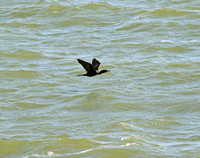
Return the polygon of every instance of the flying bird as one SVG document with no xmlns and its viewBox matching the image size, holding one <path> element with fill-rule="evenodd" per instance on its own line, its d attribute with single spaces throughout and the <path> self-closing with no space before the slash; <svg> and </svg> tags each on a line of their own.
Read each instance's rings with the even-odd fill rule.
<svg viewBox="0 0 200 158">
<path fill-rule="evenodd" d="M 101 63 L 96 59 L 95 58 L 92 60 L 92 64 L 91 64 L 80 59 L 77 59 L 77 60 L 83 67 L 86 71 L 88 73 L 79 75 L 77 76 L 86 76 L 91 77 L 97 75 L 99 75 L 103 73 L 109 72 L 109 70 L 104 70 L 98 71 L 98 69 Z"/>
</svg>

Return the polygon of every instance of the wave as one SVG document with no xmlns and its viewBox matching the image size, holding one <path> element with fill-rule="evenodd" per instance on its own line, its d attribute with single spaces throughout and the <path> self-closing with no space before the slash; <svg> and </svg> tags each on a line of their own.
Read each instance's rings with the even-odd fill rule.
<svg viewBox="0 0 200 158">
<path fill-rule="evenodd" d="M 12 53 L 8 53 L 0 52 L 0 56 L 4 57 L 15 58 L 20 58 L 31 59 L 40 58 L 44 57 L 41 53 L 33 51 L 25 50 L 19 50 Z"/>
<path fill-rule="evenodd" d="M 176 16 L 182 16 L 190 14 L 192 14 L 196 13 L 196 12 L 188 10 L 173 9 L 168 9 L 162 8 L 164 9 L 157 9 L 152 11 L 151 14 L 155 16 L 165 17 L 168 16 L 173 16 L 171 17 Z"/>
</svg>

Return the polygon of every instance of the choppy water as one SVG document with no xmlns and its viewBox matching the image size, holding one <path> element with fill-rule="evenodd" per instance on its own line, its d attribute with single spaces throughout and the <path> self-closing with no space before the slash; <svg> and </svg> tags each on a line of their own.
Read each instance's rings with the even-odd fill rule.
<svg viewBox="0 0 200 158">
<path fill-rule="evenodd" d="M 0 112 L 0 157 L 5 158 L 67 157 L 80 158 L 84 157 L 113 158 L 119 157 L 123 158 L 130 157 L 200 157 L 200 34 L 200 5 L 199 0 L 171 0 L 155 1 L 140 0 L 136 2 L 127 0 L 119 1 L 110 0 L 109 2 L 94 0 L 79 1 L 61 0 L 39 0 L 35 1 L 25 0 L 1 0 L 0 5 Z M 93 77 L 76 77 L 85 72 L 75 59 L 80 58 L 90 62 L 94 56 L 102 62 L 101 69 L 108 69 L 112 72 Z"/>
</svg>

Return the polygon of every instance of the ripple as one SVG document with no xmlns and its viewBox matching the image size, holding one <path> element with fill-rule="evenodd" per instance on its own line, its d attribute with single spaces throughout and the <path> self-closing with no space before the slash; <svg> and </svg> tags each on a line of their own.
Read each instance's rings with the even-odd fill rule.
<svg viewBox="0 0 200 158">
<path fill-rule="evenodd" d="M 0 52 L 0 56 L 14 58 L 20 58 L 31 59 L 40 58 L 44 57 L 41 53 L 33 51 L 25 50 L 20 50 L 16 51 L 12 53 L 6 53 Z"/>
</svg>

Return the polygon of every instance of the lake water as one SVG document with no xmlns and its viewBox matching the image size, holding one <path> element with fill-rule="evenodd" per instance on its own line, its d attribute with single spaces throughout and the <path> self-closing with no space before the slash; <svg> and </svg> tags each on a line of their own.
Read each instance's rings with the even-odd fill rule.
<svg viewBox="0 0 200 158">
<path fill-rule="evenodd" d="M 140 0 L 136 1 L 124 0 L 120 1 L 88 0 L 83 1 L 71 0 L 1 0 L 0 5 L 0 125 L 0 158 L 30 158 L 51 157 L 60 158 L 64 157 L 79 158 L 97 158 L 170 157 L 195 158 L 200 156 L 200 25 L 200 0 Z M 111 72 L 93 77 L 76 76 L 85 72 L 81 65 L 77 62 L 77 58 L 90 62 L 95 56 L 101 63 L 100 69 L 107 69 Z"/>
</svg>

